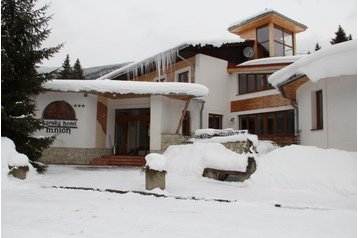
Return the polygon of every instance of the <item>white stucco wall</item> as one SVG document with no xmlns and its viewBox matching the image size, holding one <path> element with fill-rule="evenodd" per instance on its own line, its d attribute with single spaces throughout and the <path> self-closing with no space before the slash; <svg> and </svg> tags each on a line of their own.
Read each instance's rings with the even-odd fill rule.
<svg viewBox="0 0 358 238">
<path fill-rule="evenodd" d="M 230 109 L 230 102 L 229 98 L 230 86 L 230 76 L 227 70 L 227 61 L 212 57 L 201 54 L 197 54 L 195 60 L 195 82 L 204 85 L 209 88 L 209 95 L 203 98 L 206 102 L 203 112 L 203 128 L 208 128 L 208 113 L 223 115 L 223 128 L 230 127 L 230 119 L 229 115 Z"/>
<path fill-rule="evenodd" d="M 89 94 L 86 98 L 83 93 L 50 92 L 40 95 L 36 100 L 37 108 L 36 117 L 41 119 L 43 111 L 47 105 L 55 101 L 64 101 L 70 104 L 76 113 L 77 125 L 78 128 L 71 129 L 71 134 L 58 134 L 54 142 L 50 147 L 60 147 L 83 148 L 95 148 L 96 144 L 95 142 L 96 138 L 96 130 L 97 96 Z M 39 131 L 38 135 L 49 136 L 55 135 L 51 133 L 46 133 L 46 129 Z M 84 105 L 84 107 L 74 107 L 75 103 L 77 105 Z"/>
<path fill-rule="evenodd" d="M 317 84 L 310 81 L 301 86 L 297 91 L 297 99 L 299 110 L 299 128 L 301 131 L 301 144 L 317 146 L 323 148 L 333 148 L 351 151 L 357 151 L 357 80 L 356 75 L 352 76 L 346 76 L 338 78 L 331 78 L 320 80 Z M 314 93 L 319 90 L 322 90 L 323 100 L 323 130 L 312 130 L 313 126 L 312 120 L 315 109 L 312 103 Z"/>
</svg>

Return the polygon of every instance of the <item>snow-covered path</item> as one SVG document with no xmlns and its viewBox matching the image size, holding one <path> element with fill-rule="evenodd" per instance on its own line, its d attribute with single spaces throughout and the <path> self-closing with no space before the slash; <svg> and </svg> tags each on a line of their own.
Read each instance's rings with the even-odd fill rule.
<svg viewBox="0 0 358 238">
<path fill-rule="evenodd" d="M 356 237 L 356 198 L 305 191 L 273 190 L 257 190 L 239 183 L 226 183 L 203 178 L 185 177 L 168 174 L 166 195 L 191 196 L 234 200 L 238 202 L 226 203 L 210 201 L 178 200 L 171 198 L 160 198 L 131 193 L 119 194 L 104 192 L 47 188 L 43 186 L 72 186 L 144 191 L 144 178 L 139 169 L 111 168 L 94 168 L 78 166 L 51 166 L 45 175 L 32 177 L 26 183 L 10 180 L 2 189 L 2 233 L 3 237 L 131 237 L 235 237 L 239 236 L 256 237 Z M 273 205 L 278 202 L 291 208 L 278 208 Z"/>
</svg>

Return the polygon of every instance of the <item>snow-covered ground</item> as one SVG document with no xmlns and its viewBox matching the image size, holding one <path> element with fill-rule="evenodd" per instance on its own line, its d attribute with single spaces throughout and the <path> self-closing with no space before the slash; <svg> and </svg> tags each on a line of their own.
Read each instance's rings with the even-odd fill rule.
<svg viewBox="0 0 358 238">
<path fill-rule="evenodd" d="M 112 189 L 136 191 L 145 191 L 145 177 L 138 168 L 71 166 L 50 166 L 47 173 L 43 175 L 31 175 L 25 182 L 2 175 L 2 237 L 181 237 L 306 237 L 357 237 L 356 198 L 356 153 L 333 150 L 323 150 L 313 147 L 291 146 L 274 150 L 269 153 L 256 157 L 258 167 L 254 175 L 244 183 L 218 181 L 201 177 L 194 173 L 185 175 L 171 171 L 167 172 L 165 191 L 154 190 L 169 197 L 146 196 L 135 193 L 122 194 L 105 192 L 104 189 Z M 52 186 L 88 187 L 102 189 L 102 191 L 88 191 L 53 188 Z M 219 202 L 212 199 L 225 199 L 231 202 Z M 185 200 L 175 199 L 175 195 L 189 199 Z M 170 153 L 165 153 L 170 164 Z M 193 200 L 189 197 L 203 198 L 201 200 Z M 281 208 L 274 205 L 280 204 Z"/>
</svg>

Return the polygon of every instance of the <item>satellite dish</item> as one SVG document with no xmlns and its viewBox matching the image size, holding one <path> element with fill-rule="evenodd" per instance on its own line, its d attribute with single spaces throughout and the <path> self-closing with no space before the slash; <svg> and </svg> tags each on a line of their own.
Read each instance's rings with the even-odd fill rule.
<svg viewBox="0 0 358 238">
<path fill-rule="evenodd" d="M 252 58 L 254 55 L 254 49 L 251 47 L 246 47 L 245 49 L 244 47 L 243 53 L 246 58 Z"/>
</svg>

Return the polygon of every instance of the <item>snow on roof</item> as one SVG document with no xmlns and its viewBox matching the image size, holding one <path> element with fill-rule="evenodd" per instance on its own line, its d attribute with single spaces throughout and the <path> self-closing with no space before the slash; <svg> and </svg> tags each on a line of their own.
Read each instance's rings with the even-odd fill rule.
<svg viewBox="0 0 358 238">
<path fill-rule="evenodd" d="M 209 89 L 203 85 L 191 83 L 158 82 L 150 82 L 128 81 L 106 80 L 60 80 L 56 79 L 51 81 L 46 82 L 43 86 L 48 90 L 68 92 L 95 92 L 104 93 L 127 94 L 137 94 L 141 95 L 145 94 L 168 95 L 176 95 L 201 96 L 205 96 L 209 94 Z"/>
<path fill-rule="evenodd" d="M 161 68 L 165 69 L 171 64 L 175 63 L 178 53 L 180 50 L 190 46 L 190 45 L 195 46 L 199 46 L 203 47 L 207 45 L 211 45 L 215 47 L 220 47 L 225 44 L 232 43 L 239 43 L 245 41 L 239 37 L 235 37 L 235 39 L 206 40 L 194 41 L 188 41 L 178 45 L 174 47 L 163 51 L 151 56 L 145 58 L 137 62 L 134 62 L 123 67 L 108 74 L 102 76 L 97 79 L 99 80 L 108 79 L 112 79 L 117 76 L 126 73 L 133 72 L 136 77 L 139 71 L 142 72 L 149 72 L 148 70 L 153 64 L 157 68 Z"/>
<path fill-rule="evenodd" d="M 352 40 L 334 45 L 314 52 L 304 57 L 292 64 L 276 72 L 269 77 L 269 82 L 276 87 L 283 83 L 300 75 L 306 75 L 311 81 L 316 82 L 323 78 L 334 77 L 345 75 L 357 75 L 357 40 Z"/>
<path fill-rule="evenodd" d="M 272 9 L 266 9 L 263 11 L 258 13 L 244 19 L 237 21 L 233 23 L 229 26 L 228 30 L 230 30 L 234 28 L 239 27 L 246 24 L 254 21 L 258 19 L 273 13 L 281 17 L 286 19 L 286 20 L 290 21 L 295 24 L 305 29 L 307 29 L 307 26 L 292 19 L 284 15 L 279 13 L 276 11 Z"/>
<path fill-rule="evenodd" d="M 236 66 L 247 66 L 260 65 L 277 64 L 288 63 L 292 63 L 300 59 L 306 55 L 296 55 L 294 56 L 288 56 L 272 57 L 257 59 L 247 61 Z"/>
</svg>

